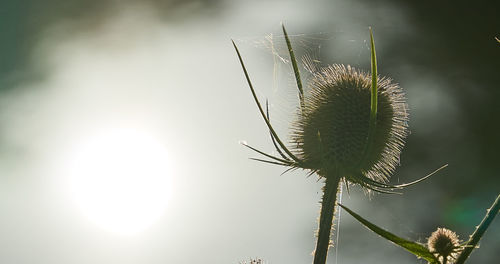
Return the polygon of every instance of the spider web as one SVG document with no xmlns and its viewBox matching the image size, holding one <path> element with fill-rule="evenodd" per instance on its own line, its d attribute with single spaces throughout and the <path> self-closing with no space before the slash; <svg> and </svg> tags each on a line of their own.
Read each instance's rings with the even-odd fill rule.
<svg viewBox="0 0 500 264">
<path fill-rule="evenodd" d="M 344 64 L 348 64 L 355 67 L 359 67 L 363 68 L 367 66 L 369 71 L 370 63 L 370 51 L 368 29 L 365 36 L 350 34 L 341 31 L 329 32 L 321 32 L 309 34 L 288 34 L 295 53 L 301 74 L 304 75 L 308 72 L 303 62 L 304 58 L 309 57 L 315 62 L 322 66 L 337 63 Z M 251 46 L 256 49 L 264 51 L 267 57 L 272 57 L 273 63 L 273 75 L 276 77 L 273 83 L 273 92 L 276 92 L 278 82 L 279 74 L 283 74 L 293 81 L 292 85 L 296 86 L 295 82 L 295 78 L 291 69 L 291 62 L 284 36 L 281 32 L 277 34 L 271 33 L 265 36 L 238 39 L 238 41 Z M 302 83 L 306 84 L 307 78 Z"/>
<path fill-rule="evenodd" d="M 237 39 L 238 44 L 242 44 L 254 52 L 260 54 L 258 58 L 246 57 L 245 60 L 266 60 L 270 67 L 261 70 L 272 76 L 267 82 L 255 87 L 260 99 L 269 98 L 271 121 L 277 130 L 279 135 L 289 135 L 288 130 L 291 122 L 296 115 L 291 114 L 296 112 L 299 106 L 297 86 L 284 34 L 280 33 L 263 36 Z M 322 67 L 335 63 L 347 65 L 369 72 L 370 68 L 370 47 L 368 29 L 362 34 L 352 34 L 342 31 L 322 32 L 310 34 L 291 34 L 288 28 L 289 37 L 294 50 L 306 96 L 308 91 L 308 82 L 311 76 L 310 72 Z M 386 215 L 400 226 L 394 232 L 418 238 L 427 235 L 416 231 L 403 218 L 399 213 L 386 211 Z M 338 263 L 341 237 L 341 210 L 337 205 L 334 228 L 331 238 L 334 242 L 335 263 Z M 342 182 L 337 201 L 341 204 L 345 187 Z M 269 152 L 273 151 L 272 145 L 269 143 Z M 362 191 L 351 188 L 357 193 Z"/>
<path fill-rule="evenodd" d="M 311 34 L 288 34 L 295 53 L 305 93 L 308 93 L 308 82 L 312 72 L 316 71 L 320 68 L 335 63 L 348 64 L 355 67 L 369 70 L 370 56 L 369 35 L 366 34 L 365 38 L 355 37 L 339 31 L 335 32 L 322 32 Z M 238 39 L 238 42 L 246 44 L 257 50 L 262 51 L 268 62 L 272 59 L 271 65 L 272 73 L 272 86 L 270 94 L 269 88 L 255 87 L 261 99 L 263 94 L 269 94 L 270 104 L 271 120 L 274 125 L 288 129 L 291 118 L 290 113 L 298 109 L 299 103 L 297 86 L 287 45 L 283 34 L 269 34 L 262 37 Z M 334 242 L 335 263 L 338 263 L 341 223 L 341 208 L 337 205 L 334 227 L 331 237 Z M 341 204 L 343 193 L 342 181 L 337 196 L 337 201 Z M 329 51 L 333 46 L 334 52 Z M 340 48 L 344 52 L 337 52 Z M 288 135 L 284 132 L 279 134 Z"/>
<path fill-rule="evenodd" d="M 305 93 L 307 94 L 311 68 L 320 68 L 332 64 L 346 64 L 368 71 L 370 70 L 370 56 L 369 37 L 368 29 L 362 34 L 357 34 L 340 31 L 294 34 L 289 33 L 289 38 L 295 53 Z M 278 114 L 276 120 L 286 120 L 286 123 L 278 124 L 287 127 L 290 121 L 289 114 L 297 110 L 298 104 L 298 90 L 286 42 L 282 32 L 278 32 L 256 37 L 239 38 L 236 42 L 249 46 L 256 54 L 260 54 L 258 60 L 266 62 L 269 66 L 266 70 L 266 76 L 270 76 L 268 83 L 254 87 L 261 98 L 269 98 L 271 116 Z M 246 56 L 245 61 L 257 59 Z"/>
<path fill-rule="evenodd" d="M 289 135 L 290 122 L 294 121 L 299 107 L 298 90 L 286 42 L 282 31 L 255 37 L 246 37 L 236 39 L 237 44 L 243 48 L 247 48 L 244 58 L 257 94 L 263 104 L 267 98 L 269 101 L 269 109 L 273 125 L 280 135 Z M 289 31 L 289 38 L 295 53 L 305 93 L 307 95 L 310 76 L 310 69 L 314 67 L 318 68 L 336 63 L 349 65 L 366 70 L 370 70 L 370 54 L 368 29 L 362 34 L 353 34 L 342 31 L 319 32 L 313 33 L 294 34 Z M 258 62 L 261 66 L 256 68 L 251 65 Z M 309 63 L 303 63 L 306 59 Z M 268 151 L 274 151 L 270 147 Z"/>
</svg>

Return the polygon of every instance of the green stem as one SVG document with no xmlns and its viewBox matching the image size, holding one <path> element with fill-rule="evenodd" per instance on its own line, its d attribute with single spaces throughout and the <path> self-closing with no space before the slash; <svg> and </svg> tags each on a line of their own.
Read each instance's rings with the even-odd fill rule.
<svg viewBox="0 0 500 264">
<path fill-rule="evenodd" d="M 340 181 L 340 177 L 336 175 L 324 175 L 326 179 L 325 184 L 323 188 L 323 196 L 321 205 L 321 209 L 319 221 L 319 226 L 317 242 L 316 247 L 314 254 L 314 264 L 326 264 L 327 255 L 330 244 L 330 236 L 333 223 L 333 219 L 335 212 L 337 194 L 339 186 Z"/>
<path fill-rule="evenodd" d="M 487 213 L 479 225 L 471 236 L 464 249 L 457 259 L 456 264 L 461 264 L 465 262 L 465 261 L 476 247 L 479 241 L 493 220 L 500 210 L 500 195 L 498 195 L 495 201 L 492 205 L 487 211 Z"/>
</svg>

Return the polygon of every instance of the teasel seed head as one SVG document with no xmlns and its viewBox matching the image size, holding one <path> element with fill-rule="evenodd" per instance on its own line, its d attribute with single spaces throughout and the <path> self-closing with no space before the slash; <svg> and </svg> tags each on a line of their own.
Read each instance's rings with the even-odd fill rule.
<svg viewBox="0 0 500 264">
<path fill-rule="evenodd" d="M 263 260 L 259 258 L 260 259 L 250 259 L 250 262 L 249 260 L 248 264 L 264 264 L 264 261 Z M 240 264 L 246 264 L 248 263 L 245 260 L 244 262 L 240 262 Z"/>
<path fill-rule="evenodd" d="M 428 239 L 428 243 L 427 243 L 429 251 L 437 256 L 441 261 L 450 260 L 456 258 L 461 249 L 460 244 L 458 237 L 456 233 L 448 229 L 444 228 L 439 228 L 435 231 L 434 231 Z"/>
<path fill-rule="evenodd" d="M 399 162 L 399 158 L 408 132 L 408 109 L 402 89 L 388 78 L 382 77 L 377 77 L 378 95 L 376 126 L 373 136 L 369 137 L 371 102 L 371 92 L 372 78 L 370 74 L 357 70 L 353 67 L 335 64 L 312 72 L 312 77 L 309 83 L 310 92 L 304 99 L 304 106 L 292 128 L 292 140 L 296 152 L 306 167 L 318 171 L 319 175 L 327 175 L 326 171 L 334 170 L 351 182 L 358 182 L 361 175 L 372 180 L 386 182 L 395 169 Z"/>
<path fill-rule="evenodd" d="M 390 79 L 378 75 L 376 55 L 373 35 L 370 28 L 371 58 L 371 74 L 356 70 L 351 66 L 334 65 L 319 69 L 304 58 L 305 66 L 312 76 L 309 82 L 310 91 L 305 95 L 296 59 L 284 25 L 283 29 L 299 93 L 300 108 L 296 121 L 292 123 L 291 146 L 287 146 L 280 138 L 271 124 L 267 100 L 264 108 L 258 99 L 240 53 L 233 40 L 234 46 L 254 100 L 269 130 L 270 137 L 278 155 L 272 155 L 244 143 L 245 146 L 266 158 L 251 158 L 258 161 L 287 167 L 286 171 L 297 169 L 309 170 L 308 176 L 316 173 L 323 178 L 333 178 L 361 185 L 365 190 L 383 193 L 398 193 L 393 190 L 399 190 L 423 181 L 447 166 L 445 165 L 424 177 L 409 183 L 393 185 L 387 183 L 389 177 L 394 171 L 399 162 L 400 155 L 408 132 L 408 112 L 404 94 L 401 88 Z"/>
</svg>

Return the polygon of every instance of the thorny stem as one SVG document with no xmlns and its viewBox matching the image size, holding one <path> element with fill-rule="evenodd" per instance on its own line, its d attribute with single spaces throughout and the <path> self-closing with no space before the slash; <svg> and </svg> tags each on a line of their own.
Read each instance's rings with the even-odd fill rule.
<svg viewBox="0 0 500 264">
<path fill-rule="evenodd" d="M 481 238 L 493 220 L 500 210 L 500 195 L 498 195 L 495 201 L 492 205 L 487 211 L 487 213 L 479 225 L 471 236 L 464 249 L 457 259 L 456 264 L 460 264 L 464 263 L 478 243 Z"/>
<path fill-rule="evenodd" d="M 327 255 L 330 244 L 330 237 L 335 210 L 337 194 L 341 178 L 336 175 L 324 175 L 326 180 L 325 181 L 325 185 L 323 188 L 323 193 L 319 223 L 318 236 L 317 241 L 316 248 L 314 252 L 314 257 L 313 264 L 326 264 Z"/>
</svg>

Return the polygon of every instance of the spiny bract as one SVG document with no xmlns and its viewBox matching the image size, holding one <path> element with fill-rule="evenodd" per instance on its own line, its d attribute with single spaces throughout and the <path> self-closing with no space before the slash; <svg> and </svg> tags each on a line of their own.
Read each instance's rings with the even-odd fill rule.
<svg viewBox="0 0 500 264">
<path fill-rule="evenodd" d="M 313 73 L 309 84 L 310 92 L 304 99 L 304 108 L 299 113 L 298 119 L 292 126 L 292 142 L 305 167 L 315 170 L 321 175 L 328 175 L 327 170 L 334 170 L 336 174 L 355 182 L 356 176 L 362 175 L 373 180 L 385 182 L 398 164 L 405 137 L 408 133 L 408 120 L 407 107 L 402 89 L 388 78 L 378 77 L 377 83 L 378 89 L 378 107 L 375 132 L 368 143 L 371 105 L 370 106 L 371 95 L 370 91 L 372 83 L 371 76 L 352 67 L 335 64 L 321 69 Z"/>
</svg>

